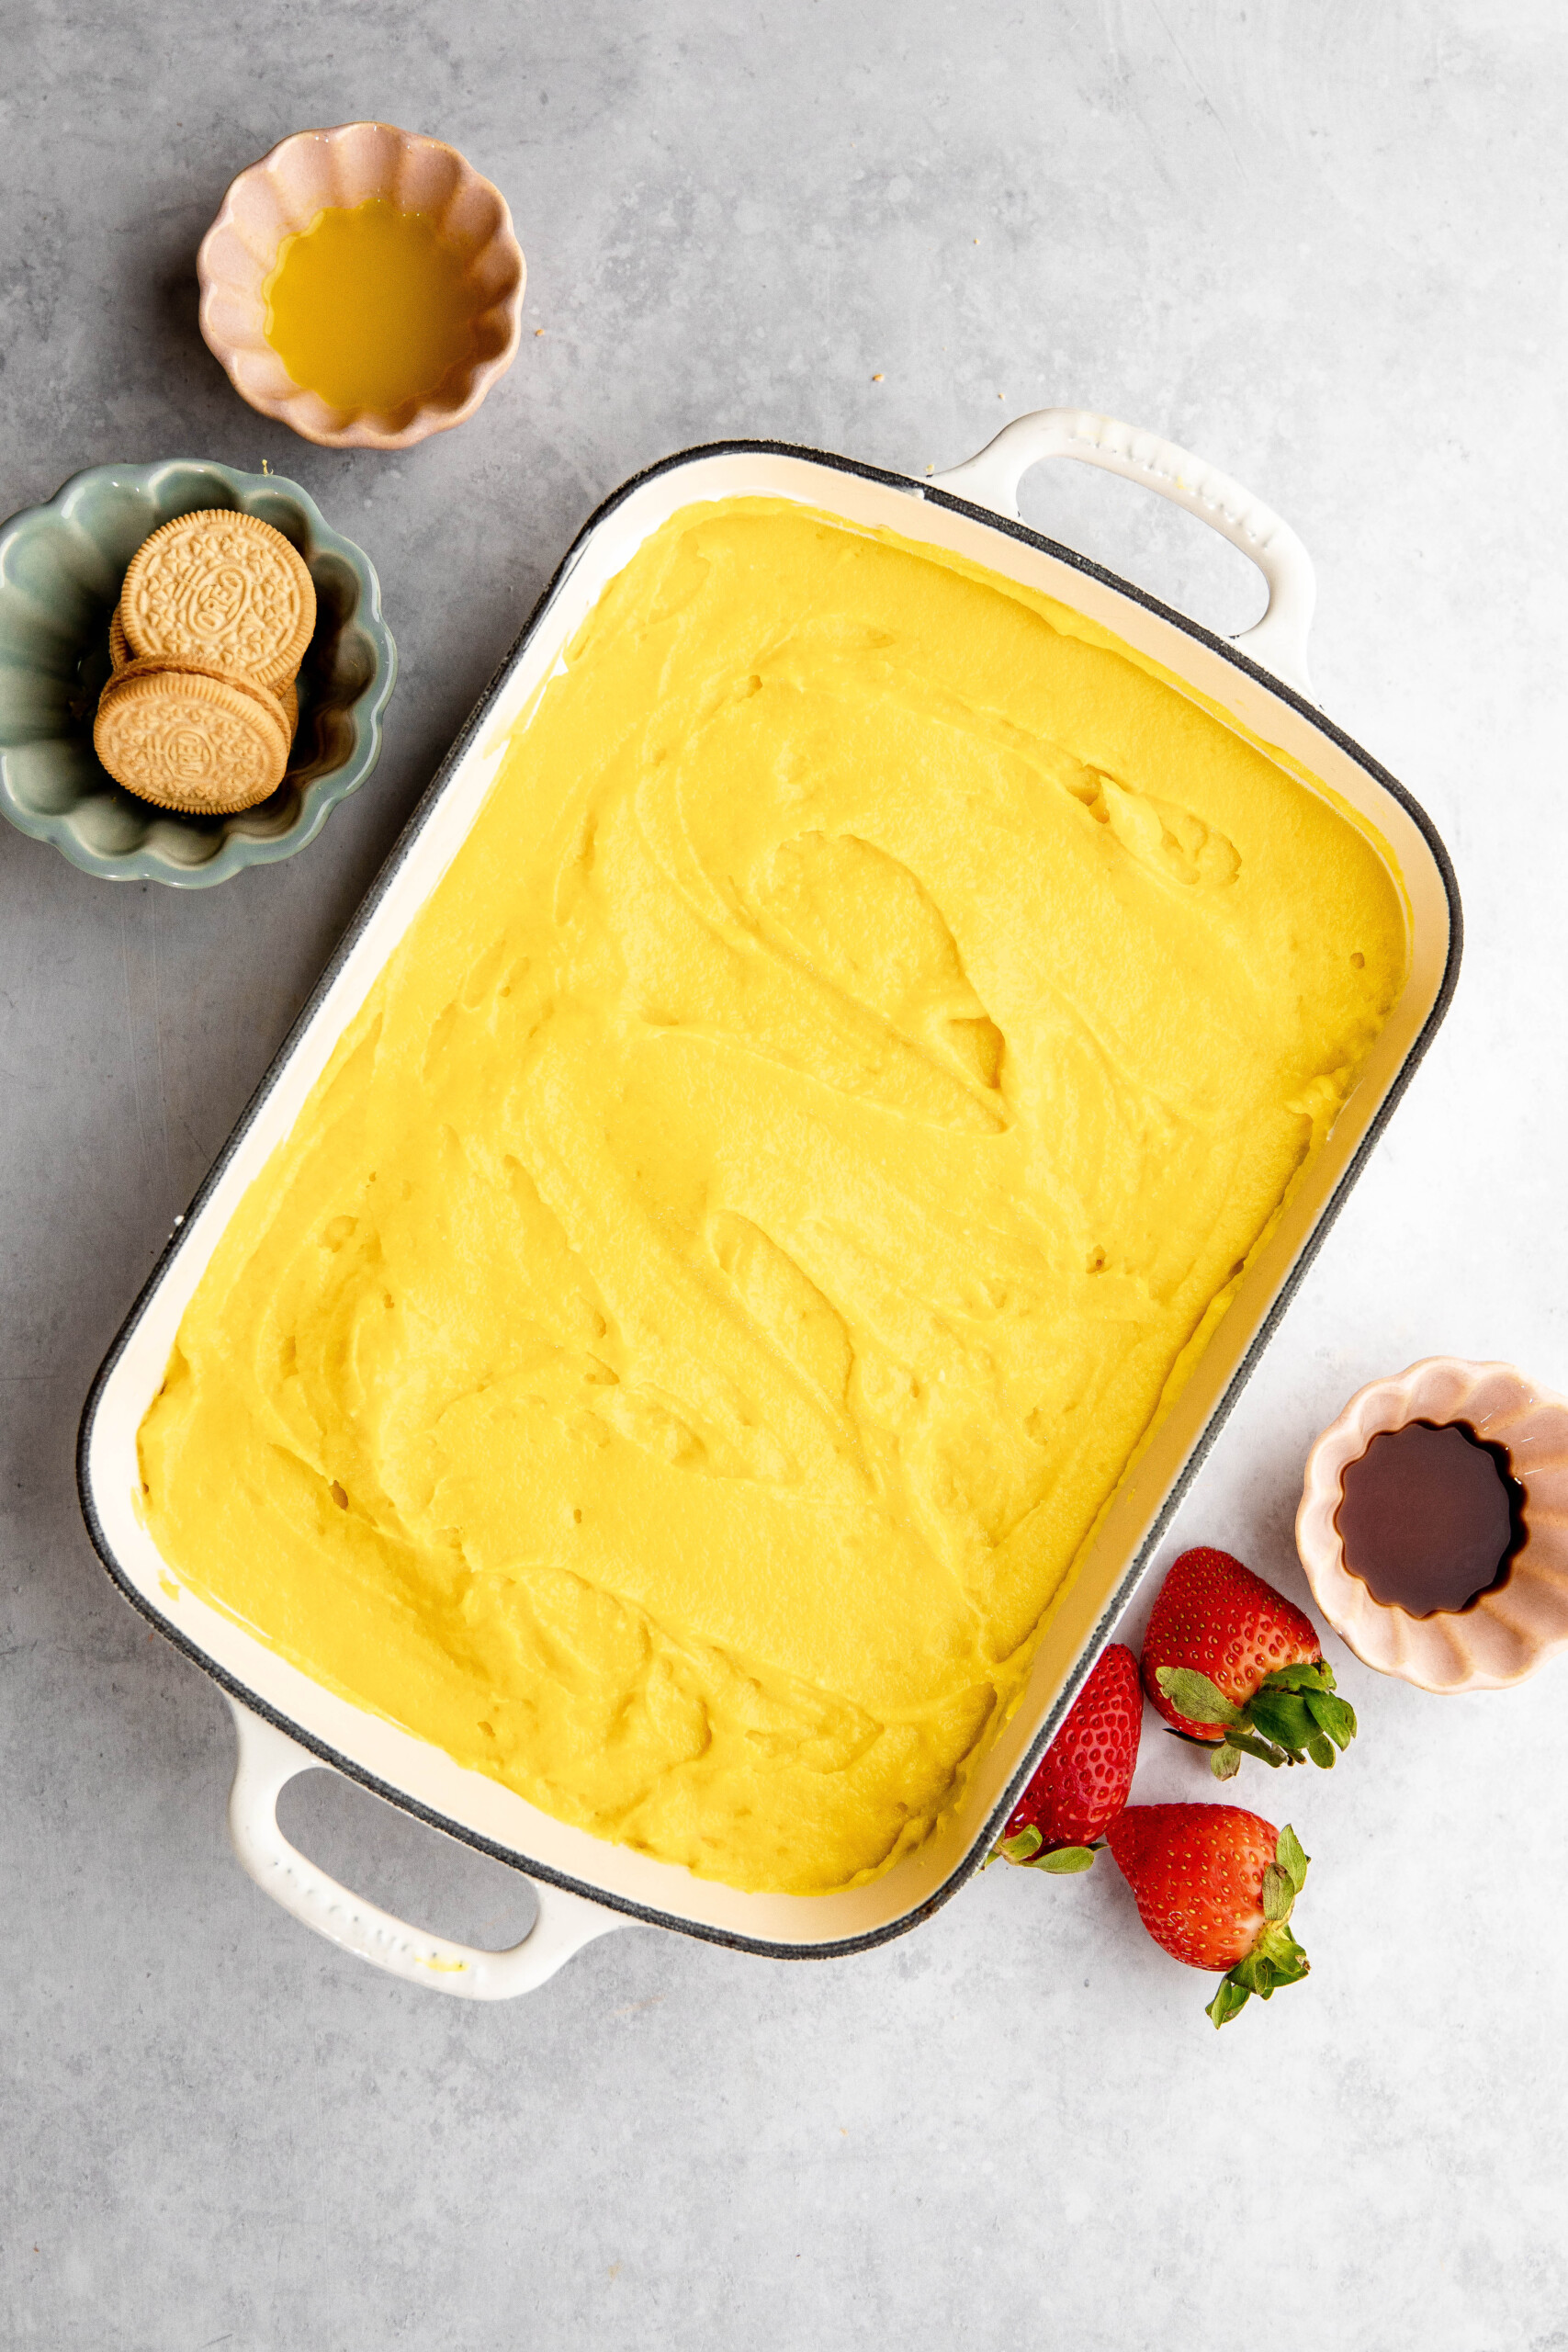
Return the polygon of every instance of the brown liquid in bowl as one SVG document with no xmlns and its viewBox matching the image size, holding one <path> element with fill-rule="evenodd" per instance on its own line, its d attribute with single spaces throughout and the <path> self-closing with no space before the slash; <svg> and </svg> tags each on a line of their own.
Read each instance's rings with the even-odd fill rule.
<svg viewBox="0 0 1568 2352">
<path fill-rule="evenodd" d="M 1345 1467 L 1334 1524 L 1342 1541 L 1346 1568 L 1365 1584 L 1377 1600 L 1419 1617 L 1461 1611 L 1505 1581 L 1525 1537 L 1525 1489 L 1514 1476 L 1507 1449 L 1483 1441 L 1468 1424 L 1418 1421 L 1374 1435 L 1363 1454 Z"/>
</svg>

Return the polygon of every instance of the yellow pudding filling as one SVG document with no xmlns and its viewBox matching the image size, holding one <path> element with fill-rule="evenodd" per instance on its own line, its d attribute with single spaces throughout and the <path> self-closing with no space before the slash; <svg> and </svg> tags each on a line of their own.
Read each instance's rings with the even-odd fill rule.
<svg viewBox="0 0 1568 2352">
<path fill-rule="evenodd" d="M 1296 1173 L 1327 1131 L 1404 980 L 1407 937 L 1397 885 L 1369 834 L 1112 639 L 1048 599 L 960 560 L 775 501 L 693 506 L 653 535 L 606 590 L 511 741 L 473 831 L 346 1031 L 299 1121 L 238 1209 L 196 1292 L 140 1441 L 148 1526 L 178 1575 L 309 1672 L 570 1824 L 740 1888 L 822 1893 L 874 1876 L 925 1838 L 1020 1687 L 1039 1630 L 1131 1456 L 1169 1404 Z"/>
</svg>

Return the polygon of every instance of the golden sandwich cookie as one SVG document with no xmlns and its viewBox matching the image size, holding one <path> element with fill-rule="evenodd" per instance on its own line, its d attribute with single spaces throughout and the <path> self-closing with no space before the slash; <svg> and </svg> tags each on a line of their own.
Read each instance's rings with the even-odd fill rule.
<svg viewBox="0 0 1568 2352">
<path fill-rule="evenodd" d="M 294 677 L 315 628 L 316 595 L 309 570 L 290 542 L 273 526 L 241 511 L 205 510 L 177 517 L 154 531 L 137 551 L 126 573 L 119 607 L 123 636 L 133 657 L 209 663 L 274 687 Z"/>
<path fill-rule="evenodd" d="M 200 675 L 229 684 L 260 695 L 265 702 L 276 708 L 290 743 L 298 728 L 299 713 L 298 689 L 292 679 L 276 687 L 262 685 L 254 677 L 214 663 L 195 661 L 169 662 L 154 658 L 131 658 L 117 666 L 108 684 L 122 677 L 137 677 L 164 674 Z"/>
<path fill-rule="evenodd" d="M 284 778 L 290 738 L 277 695 L 254 684 L 196 668 L 177 669 L 132 663 L 109 680 L 100 699 L 94 731 L 95 751 L 107 772 L 136 796 L 165 808 L 197 813 L 233 813 L 265 800 Z"/>
<path fill-rule="evenodd" d="M 131 666 L 133 659 L 128 646 L 118 603 L 109 621 L 108 641 L 113 672 L 117 676 Z M 296 681 L 291 678 L 275 688 L 265 689 L 276 696 L 291 742 L 299 729 L 299 699 Z M 146 673 L 171 667 L 197 668 L 209 674 L 233 677 L 241 684 L 256 684 L 241 673 L 222 670 L 217 665 L 184 663 L 172 664 L 152 660 L 139 663 L 140 673 Z"/>
</svg>

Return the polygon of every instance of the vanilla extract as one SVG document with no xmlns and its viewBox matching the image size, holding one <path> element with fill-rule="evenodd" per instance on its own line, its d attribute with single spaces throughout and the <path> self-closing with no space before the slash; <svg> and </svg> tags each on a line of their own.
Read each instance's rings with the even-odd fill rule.
<svg viewBox="0 0 1568 2352">
<path fill-rule="evenodd" d="M 1345 1466 L 1336 1522 L 1347 1570 L 1365 1584 L 1376 1600 L 1418 1617 L 1461 1611 L 1506 1581 L 1525 1538 L 1525 1493 L 1506 1447 L 1484 1441 L 1469 1423 L 1417 1421 L 1375 1434 L 1361 1455 Z"/>
</svg>

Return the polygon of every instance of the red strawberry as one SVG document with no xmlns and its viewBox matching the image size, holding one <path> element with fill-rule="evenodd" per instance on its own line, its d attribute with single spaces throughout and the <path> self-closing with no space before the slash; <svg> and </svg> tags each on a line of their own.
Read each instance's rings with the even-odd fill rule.
<svg viewBox="0 0 1568 2352">
<path fill-rule="evenodd" d="M 1163 1949 L 1190 1966 L 1226 1972 L 1208 2012 L 1217 2028 L 1237 2013 L 1253 1992 L 1268 2000 L 1277 1985 L 1298 1981 L 1308 1973 L 1308 1960 L 1286 1923 L 1304 1881 L 1309 1860 L 1290 1826 L 1279 1831 L 1258 1815 L 1229 1805 L 1170 1804 L 1128 1808 L 1108 1833 L 1111 1853 L 1132 1889 L 1144 1926 Z"/>
<path fill-rule="evenodd" d="M 1011 1861 L 1059 1873 L 1084 1870 L 1091 1866 L 1095 1846 L 1125 1805 L 1136 1761 L 1142 1723 L 1142 1700 L 1136 1659 L 1124 1645 L 1114 1644 L 1101 1654 L 1013 1813 L 995 1853 Z"/>
<path fill-rule="evenodd" d="M 1335 1690 L 1335 1679 L 1310 1619 L 1229 1554 L 1203 1546 L 1180 1555 L 1167 1576 L 1149 1623 L 1142 1661 L 1145 1686 L 1154 1705 L 1181 1737 L 1219 1747 L 1211 1768 L 1221 1780 L 1234 1776 L 1245 1751 L 1273 1766 L 1310 1759 L 1329 1768 L 1357 1732 L 1354 1711 Z"/>
</svg>

